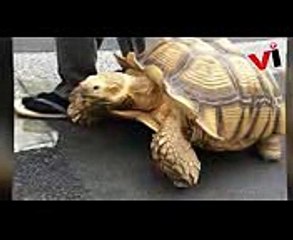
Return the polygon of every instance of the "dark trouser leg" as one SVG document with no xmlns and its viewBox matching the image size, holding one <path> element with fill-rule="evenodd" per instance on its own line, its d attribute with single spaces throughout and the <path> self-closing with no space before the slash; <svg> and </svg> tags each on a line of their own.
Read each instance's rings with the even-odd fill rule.
<svg viewBox="0 0 293 240">
<path fill-rule="evenodd" d="M 145 39 L 143 38 L 131 38 L 131 41 L 135 52 L 138 54 L 142 53 L 145 49 L 146 45 L 145 47 Z"/>
<path fill-rule="evenodd" d="M 117 38 L 118 43 L 120 48 L 120 50 L 123 56 L 126 56 L 128 52 L 133 51 L 133 49 L 130 38 Z"/>
<path fill-rule="evenodd" d="M 58 65 L 58 71 L 62 81 L 56 88 L 54 92 L 63 98 L 67 98 L 70 93 L 76 85 L 90 75 L 94 75 L 97 74 L 96 66 L 97 56 L 97 51 L 100 47 L 104 38 L 87 38 L 56 38 L 57 57 Z M 137 53 L 141 53 L 145 48 L 145 43 L 144 38 L 118 38 L 118 43 L 120 47 L 121 52 L 125 57 L 128 52 L 133 51 Z"/>
<path fill-rule="evenodd" d="M 119 38 L 117 39 L 122 55 L 125 56 L 126 56 L 128 52 L 134 51 L 134 52 L 138 54 L 144 51 L 145 49 L 145 42 L 144 38 Z"/>
<path fill-rule="evenodd" d="M 94 75 L 97 74 L 96 66 L 97 56 L 97 51 L 101 44 L 103 39 L 101 38 L 96 39 L 92 38 L 82 37 L 84 38 L 56 38 L 57 57 L 58 67 L 58 71 L 62 81 L 56 88 L 54 92 L 60 96 L 67 99 L 69 94 L 72 90 L 78 83 L 86 78 L 90 75 Z"/>
</svg>

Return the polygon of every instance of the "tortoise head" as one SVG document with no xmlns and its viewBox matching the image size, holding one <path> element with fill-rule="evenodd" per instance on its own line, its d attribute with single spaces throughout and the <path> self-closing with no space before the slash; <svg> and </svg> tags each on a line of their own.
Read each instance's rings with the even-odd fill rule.
<svg viewBox="0 0 293 240">
<path fill-rule="evenodd" d="M 92 75 L 80 83 L 76 90 L 73 92 L 78 92 L 81 97 L 86 101 L 99 108 L 98 106 L 103 107 L 111 111 L 119 110 L 120 111 L 132 110 L 141 111 L 148 111 L 154 109 L 159 102 L 162 96 L 163 84 L 163 74 L 161 70 L 154 65 L 144 66 L 140 65 L 136 59 L 134 53 L 129 53 L 126 58 L 116 56 L 119 63 L 124 69 L 125 73 L 117 72 L 106 72 L 96 75 Z M 74 98 L 73 94 L 71 99 Z"/>
</svg>

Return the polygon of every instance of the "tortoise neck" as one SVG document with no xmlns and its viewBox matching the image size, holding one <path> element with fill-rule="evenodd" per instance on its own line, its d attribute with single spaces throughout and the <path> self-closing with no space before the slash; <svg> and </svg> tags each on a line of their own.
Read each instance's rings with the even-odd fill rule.
<svg viewBox="0 0 293 240">
<path fill-rule="evenodd" d="M 161 105 L 162 99 L 163 94 L 161 89 L 151 81 L 144 76 L 136 76 L 129 87 L 129 94 L 128 92 L 129 97 L 133 99 L 134 104 L 132 109 L 135 110 L 140 110 L 145 112 L 149 112 L 154 110 L 155 109 L 156 109 Z"/>
<path fill-rule="evenodd" d="M 152 117 L 160 126 L 164 123 L 167 118 L 171 116 L 179 121 L 182 121 L 179 119 L 183 116 L 180 116 L 178 107 L 175 102 L 168 96 L 165 94 L 163 94 L 162 98 L 156 109 L 151 112 Z"/>
</svg>

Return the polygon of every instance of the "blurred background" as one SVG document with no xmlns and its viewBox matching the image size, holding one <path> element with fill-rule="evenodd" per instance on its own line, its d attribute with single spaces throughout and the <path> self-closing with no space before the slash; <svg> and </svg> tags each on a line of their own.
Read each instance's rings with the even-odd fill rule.
<svg viewBox="0 0 293 240">
<path fill-rule="evenodd" d="M 288 54 L 287 73 L 287 86 L 286 90 L 287 100 L 287 136 L 286 140 L 287 148 L 287 155 L 286 153 L 288 168 L 287 166 L 288 176 L 288 196 L 290 200 L 293 200 L 293 146 L 293 107 L 292 109 L 293 103 L 293 38 L 289 38 L 288 41 L 288 52 L 292 54 Z"/>
<path fill-rule="evenodd" d="M 12 166 L 13 150 L 13 121 L 12 117 L 13 95 L 13 72 L 12 39 L 8 38 L 0 38 L 0 113 L 0 155 L 0 200 L 7 200 L 11 199 L 11 192 L 13 168 Z"/>
</svg>

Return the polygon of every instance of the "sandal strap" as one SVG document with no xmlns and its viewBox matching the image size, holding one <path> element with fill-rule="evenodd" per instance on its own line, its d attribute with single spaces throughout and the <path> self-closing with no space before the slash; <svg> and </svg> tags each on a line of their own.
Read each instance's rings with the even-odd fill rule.
<svg viewBox="0 0 293 240">
<path fill-rule="evenodd" d="M 36 100 L 35 101 L 45 104 L 46 104 L 63 113 L 67 113 L 66 109 L 58 104 L 50 101 L 46 99 L 38 97 L 34 99 Z"/>
</svg>

